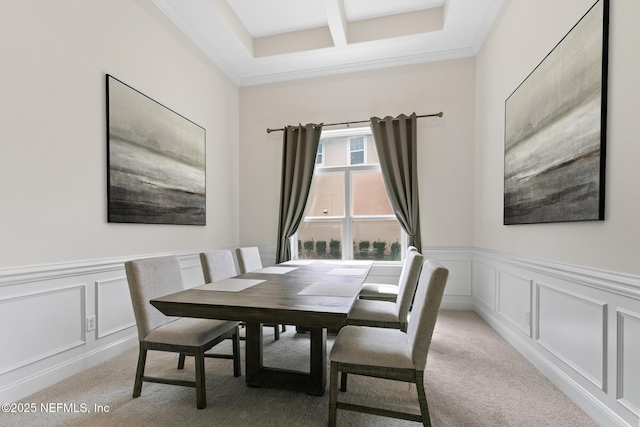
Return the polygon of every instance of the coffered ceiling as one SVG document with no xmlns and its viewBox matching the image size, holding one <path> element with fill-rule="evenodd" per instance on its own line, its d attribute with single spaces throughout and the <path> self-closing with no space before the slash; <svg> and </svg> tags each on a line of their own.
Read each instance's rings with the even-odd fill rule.
<svg viewBox="0 0 640 427">
<path fill-rule="evenodd" d="M 384 67 L 441 60 L 476 55 L 504 0 L 153 0 L 154 4 L 160 9 L 226 74 L 240 86 L 250 85 Z"/>
</svg>

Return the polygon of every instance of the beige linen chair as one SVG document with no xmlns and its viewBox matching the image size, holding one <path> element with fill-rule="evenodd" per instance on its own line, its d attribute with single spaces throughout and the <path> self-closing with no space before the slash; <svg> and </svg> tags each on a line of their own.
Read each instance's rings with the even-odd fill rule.
<svg viewBox="0 0 640 427">
<path fill-rule="evenodd" d="M 242 274 L 258 270 L 263 268 L 263 267 L 258 247 L 241 247 L 236 249 L 236 253 L 241 274 Z M 274 327 L 274 339 L 278 340 L 280 336 L 280 332 L 279 325 L 265 325 Z M 282 332 L 286 332 L 286 325 L 282 325 Z"/>
<path fill-rule="evenodd" d="M 236 276 L 237 274 L 232 254 L 230 250 L 219 250 L 215 251 L 212 251 L 200 253 L 200 258 L 205 282 L 210 283 Z M 279 339 L 279 331 L 277 325 L 274 329 L 274 333 L 275 339 Z M 244 340 L 244 336 L 239 339 Z M 240 323 L 244 326 L 244 322 Z"/>
<path fill-rule="evenodd" d="M 412 313 L 406 333 L 396 329 L 355 326 L 347 326 L 341 329 L 335 341 L 329 356 L 330 364 L 329 426 L 335 426 L 337 419 L 337 409 L 359 412 L 420 422 L 427 427 L 431 424 L 424 386 L 424 375 L 429 347 L 448 275 L 448 270 L 437 263 L 427 260 L 422 268 L 421 279 L 416 292 Z M 362 405 L 338 402 L 338 372 L 342 373 L 344 379 L 348 373 L 353 374 L 415 383 L 417 392 L 421 415 Z"/>
<path fill-rule="evenodd" d="M 140 344 L 140 349 L 133 394 L 133 398 L 140 397 L 143 381 L 192 387 L 196 387 L 197 407 L 201 409 L 206 407 L 206 394 L 204 365 L 204 357 L 211 357 L 233 359 L 234 376 L 240 376 L 239 322 L 205 319 L 167 317 L 149 303 L 151 299 L 184 290 L 180 265 L 177 256 L 161 257 L 129 261 L 124 263 L 135 316 Z M 146 357 L 148 350 L 175 352 L 180 353 L 178 369 L 184 368 L 184 355 L 195 355 L 195 382 L 157 377 L 144 376 Z M 204 354 L 209 349 L 228 338 L 233 339 L 233 354 Z"/>
<path fill-rule="evenodd" d="M 237 275 L 236 269 L 232 254 L 230 250 L 219 250 L 215 251 L 212 251 L 200 253 L 201 266 L 202 266 L 205 283 L 210 283 L 232 277 Z"/>
<path fill-rule="evenodd" d="M 396 284 L 365 283 L 362 287 L 359 294 L 359 298 L 371 300 L 395 302 L 398 295 L 399 285 Z M 407 250 L 407 254 L 412 251 L 417 251 L 417 248 L 413 246 L 409 246 Z M 407 258 L 405 256 L 405 264 Z"/>
<path fill-rule="evenodd" d="M 399 280 L 399 294 L 396 302 L 360 299 L 356 300 L 348 315 L 345 324 L 349 325 L 370 326 L 375 327 L 396 328 L 406 332 L 408 315 L 419 279 L 424 257 L 417 251 L 410 251 L 407 255 Z"/>
<path fill-rule="evenodd" d="M 241 274 L 258 270 L 263 268 L 263 266 L 260 255 L 258 247 L 241 247 L 236 249 L 236 251 L 240 272 Z"/>
</svg>

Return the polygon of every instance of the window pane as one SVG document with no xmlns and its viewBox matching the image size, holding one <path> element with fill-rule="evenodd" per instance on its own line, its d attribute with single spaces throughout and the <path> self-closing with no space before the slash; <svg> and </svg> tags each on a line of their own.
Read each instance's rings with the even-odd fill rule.
<svg viewBox="0 0 640 427">
<path fill-rule="evenodd" d="M 351 151 L 365 150 L 364 149 L 364 137 L 358 137 L 356 138 L 352 138 L 350 139 Z"/>
<path fill-rule="evenodd" d="M 323 155 L 324 151 L 323 148 L 324 146 L 322 142 L 321 142 L 318 147 L 318 149 L 316 159 L 316 165 L 320 165 L 323 164 Z"/>
<path fill-rule="evenodd" d="M 336 173 L 330 174 L 314 175 L 307 206 L 305 216 L 344 216 L 345 209 L 344 208 L 345 201 L 344 186 L 344 173 Z"/>
<path fill-rule="evenodd" d="M 349 139 L 350 149 L 350 164 L 353 165 L 360 164 L 364 164 L 364 137 L 355 137 Z"/>
<path fill-rule="evenodd" d="M 394 218 L 386 220 L 353 220 L 353 227 L 354 253 L 354 259 L 363 259 L 393 261 L 400 260 L 401 254 L 401 231 L 399 223 Z"/>
<path fill-rule="evenodd" d="M 335 221 L 307 221 L 303 222 L 297 232 L 298 238 L 298 259 L 320 259 L 324 258 L 331 259 L 342 259 L 342 220 Z"/>
<path fill-rule="evenodd" d="M 350 164 L 353 165 L 360 164 L 364 164 L 364 151 L 357 151 L 359 152 L 354 152 L 350 153 Z"/>
<path fill-rule="evenodd" d="M 377 166 L 379 162 L 374 139 L 367 128 L 359 128 L 323 132 L 316 158 L 316 166 L 304 219 L 296 235 L 294 246 L 298 245 L 298 257 L 302 258 L 363 259 L 400 260 L 401 254 L 400 248 L 404 233 L 396 219 L 386 193 L 381 174 Z M 370 246 L 360 253 L 359 246 L 362 241 L 368 241 Z"/>
<path fill-rule="evenodd" d="M 363 172 L 353 173 L 352 177 L 353 209 L 353 215 L 395 215 L 388 199 L 381 173 L 377 172 Z"/>
</svg>

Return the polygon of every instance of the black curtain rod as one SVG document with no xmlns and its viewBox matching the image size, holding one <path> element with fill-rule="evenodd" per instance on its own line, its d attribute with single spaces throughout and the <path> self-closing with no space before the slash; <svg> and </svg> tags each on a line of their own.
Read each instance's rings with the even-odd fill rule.
<svg viewBox="0 0 640 427">
<path fill-rule="evenodd" d="M 323 127 L 330 126 L 346 125 L 348 126 L 351 124 L 369 123 L 371 121 L 369 120 L 360 120 L 362 121 L 357 121 L 345 122 L 337 123 L 323 124 Z M 443 112 L 438 113 L 422 115 L 417 115 L 416 118 L 433 117 L 443 117 Z M 267 133 L 270 133 L 276 131 L 284 131 L 284 128 L 279 128 L 275 129 L 267 128 Z"/>
</svg>

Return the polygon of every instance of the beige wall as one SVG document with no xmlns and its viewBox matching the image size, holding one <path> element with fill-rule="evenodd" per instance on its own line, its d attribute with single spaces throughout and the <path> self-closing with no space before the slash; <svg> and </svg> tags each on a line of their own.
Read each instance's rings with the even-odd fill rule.
<svg viewBox="0 0 640 427">
<path fill-rule="evenodd" d="M 640 12 L 640 1 L 612 1 L 610 22 L 606 172 L 605 221 L 504 226 L 502 215 L 504 139 L 504 101 L 595 2 L 588 0 L 562 2 L 561 7 L 555 0 L 531 1 L 518 0 L 505 2 L 477 57 L 476 154 L 476 191 L 475 246 L 529 257 L 635 274 L 640 273 L 640 198 L 637 193 L 640 180 L 640 142 L 640 121 L 637 117 L 640 107 L 640 45 L 640 27 L 636 22 Z"/>
<path fill-rule="evenodd" d="M 0 268 L 189 250 L 234 245 L 238 239 L 237 164 L 239 89 L 226 77 L 149 1 L 27 0 L 3 3 L 0 15 L 0 51 L 2 55 L 2 76 L 0 86 Z M 207 227 L 189 226 L 110 224 L 106 222 L 106 114 L 105 73 L 110 74 L 207 129 Z"/>
<path fill-rule="evenodd" d="M 266 129 L 301 123 L 329 123 L 411 113 L 424 114 L 444 111 L 444 118 L 422 118 L 418 122 L 419 178 L 421 205 L 422 237 L 424 246 L 473 246 L 474 178 L 474 150 L 475 58 L 462 59 L 279 83 L 240 88 L 240 184 L 241 244 L 275 245 L 277 234 L 282 138 L 282 132 L 266 133 Z"/>
<path fill-rule="evenodd" d="M 282 132 L 266 133 L 265 128 L 308 122 L 333 122 L 404 113 L 445 112 L 443 119 L 419 119 L 419 162 L 424 246 L 435 247 L 473 246 L 521 255 L 631 273 L 640 273 L 637 219 L 640 215 L 640 199 L 635 193 L 639 178 L 640 92 L 640 61 L 638 45 L 640 31 L 633 18 L 640 15 L 640 2 L 613 2 L 611 9 L 606 201 L 606 221 L 600 222 L 502 226 L 504 100 L 588 9 L 592 0 L 563 3 L 561 8 L 552 0 L 531 3 L 519 0 L 505 3 L 477 58 L 468 58 L 272 84 L 237 88 L 149 1 L 106 2 L 24 0 L 5 4 L 0 19 L 0 46 L 3 56 L 3 77 L 0 81 L 0 216 L 0 268 L 248 244 L 275 245 L 279 199 Z M 207 227 L 106 223 L 106 172 L 105 73 L 111 74 L 207 129 Z"/>
</svg>

